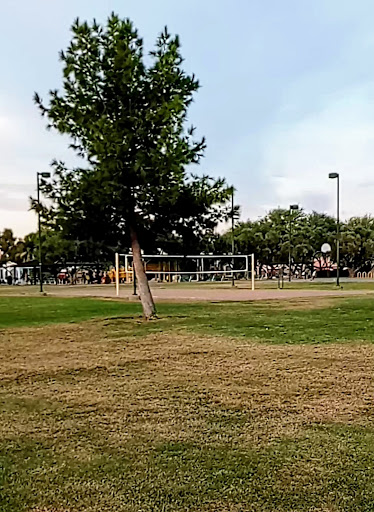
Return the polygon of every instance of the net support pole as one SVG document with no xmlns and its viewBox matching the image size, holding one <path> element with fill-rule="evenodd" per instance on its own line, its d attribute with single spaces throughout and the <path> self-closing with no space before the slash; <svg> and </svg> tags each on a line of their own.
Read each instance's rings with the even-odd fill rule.
<svg viewBox="0 0 374 512">
<path fill-rule="evenodd" d="M 125 255 L 125 281 L 126 283 L 130 280 L 129 279 L 128 272 L 129 274 L 128 265 L 128 255 Z"/>
<path fill-rule="evenodd" d="M 116 253 L 115 256 L 115 269 L 116 287 L 116 296 L 119 297 L 119 286 L 120 282 L 119 269 L 119 253 Z"/>
<path fill-rule="evenodd" d="M 254 253 L 252 253 L 251 256 L 251 275 L 252 291 L 256 290 L 255 289 L 255 260 Z"/>
</svg>

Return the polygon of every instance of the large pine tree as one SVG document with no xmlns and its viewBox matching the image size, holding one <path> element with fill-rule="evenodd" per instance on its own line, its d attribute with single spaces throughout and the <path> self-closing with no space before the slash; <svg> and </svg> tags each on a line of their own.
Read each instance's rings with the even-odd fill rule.
<svg viewBox="0 0 374 512">
<path fill-rule="evenodd" d="M 57 180 L 50 194 L 57 201 L 59 214 L 68 222 L 85 215 L 82 205 L 93 201 L 100 218 L 92 228 L 103 229 L 103 221 L 107 222 L 108 232 L 115 226 L 129 236 L 144 314 L 147 319 L 155 315 L 155 307 L 142 263 L 140 242 L 143 234 L 151 231 L 153 226 L 167 225 L 170 233 L 182 227 L 196 225 L 198 216 L 211 227 L 219 218 L 219 207 L 228 197 L 229 191 L 222 180 L 212 181 L 187 174 L 186 165 L 200 162 L 205 146 L 205 140 L 194 140 L 194 128 L 186 129 L 187 110 L 199 85 L 196 79 L 183 71 L 178 37 L 171 37 L 165 29 L 156 41 L 155 50 L 150 53 L 149 65 L 145 64 L 142 41 L 130 21 L 112 14 L 105 27 L 94 22 L 90 24 L 76 20 L 72 27 L 73 36 L 67 51 L 60 54 L 63 65 L 63 91 L 51 90 L 49 102 L 46 106 L 37 93 L 34 98 L 50 126 L 72 138 L 71 147 L 89 164 L 88 169 L 74 172 L 65 170 L 58 164 Z"/>
</svg>

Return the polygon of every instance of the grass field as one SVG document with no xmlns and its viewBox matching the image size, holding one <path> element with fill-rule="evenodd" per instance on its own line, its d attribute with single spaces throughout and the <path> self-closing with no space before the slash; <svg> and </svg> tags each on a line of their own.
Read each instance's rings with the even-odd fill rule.
<svg viewBox="0 0 374 512">
<path fill-rule="evenodd" d="M 0 297 L 0 406 L 0 512 L 151 511 L 251 511 L 370 512 L 374 509 L 374 440 L 373 415 L 374 301 L 371 297 L 327 298 L 249 303 L 159 304 L 160 319 L 148 323 L 141 321 L 139 303 L 75 298 L 29 297 Z"/>
</svg>

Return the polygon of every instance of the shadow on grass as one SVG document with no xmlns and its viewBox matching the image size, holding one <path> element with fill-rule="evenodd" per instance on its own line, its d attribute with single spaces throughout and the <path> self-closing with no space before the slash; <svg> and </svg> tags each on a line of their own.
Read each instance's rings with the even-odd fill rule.
<svg viewBox="0 0 374 512">
<path fill-rule="evenodd" d="M 327 426 L 308 429 L 302 438 L 277 441 L 266 448 L 245 450 L 228 444 L 205 444 L 160 442 L 150 447 L 127 443 L 117 450 L 109 449 L 101 453 L 93 452 L 82 461 L 70 451 L 68 455 L 52 443 L 45 443 L 24 439 L 2 443 L 0 454 L 0 484 L 3 488 L 0 508 L 2 512 L 30 510 L 34 507 L 66 508 L 70 511 L 80 510 L 107 511 L 142 511 L 231 510 L 230 506 L 252 511 L 340 510 L 347 512 L 371 512 L 374 508 L 374 453 L 373 432 L 367 429 L 352 427 Z"/>
</svg>

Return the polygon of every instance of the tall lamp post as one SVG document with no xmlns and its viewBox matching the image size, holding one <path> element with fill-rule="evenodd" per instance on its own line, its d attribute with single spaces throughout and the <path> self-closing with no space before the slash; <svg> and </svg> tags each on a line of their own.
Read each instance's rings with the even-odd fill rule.
<svg viewBox="0 0 374 512">
<path fill-rule="evenodd" d="M 300 207 L 296 204 L 291 204 L 289 208 L 289 282 L 291 282 L 291 274 L 292 254 L 292 211 L 297 211 Z"/>
<path fill-rule="evenodd" d="M 336 243 L 337 271 L 337 279 L 336 283 L 338 287 L 340 284 L 340 218 L 339 220 L 340 214 L 339 215 L 340 205 L 340 184 L 339 173 L 329 173 L 329 179 L 336 179 L 337 181 L 337 228 L 336 239 Z"/>
<path fill-rule="evenodd" d="M 234 218 L 234 187 L 232 187 L 232 198 L 231 196 L 232 202 L 231 207 L 232 235 L 232 255 L 234 256 L 235 250 L 234 228 L 235 227 Z M 234 264 L 234 257 L 232 259 L 232 286 L 235 286 Z"/>
<path fill-rule="evenodd" d="M 40 204 L 40 178 L 48 179 L 52 175 L 48 172 L 37 172 L 37 191 L 38 213 L 38 227 L 39 249 L 39 274 L 40 288 L 40 292 L 43 292 L 43 274 L 42 265 L 43 261 L 42 252 L 41 231 L 41 227 Z"/>
</svg>

